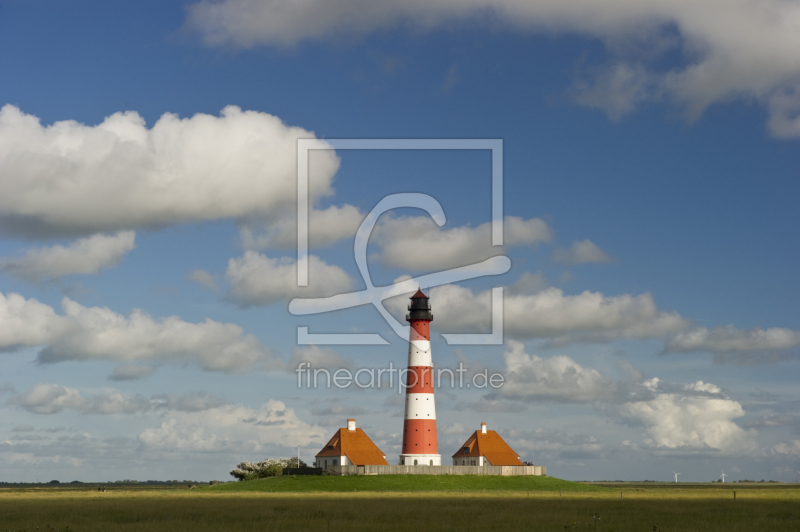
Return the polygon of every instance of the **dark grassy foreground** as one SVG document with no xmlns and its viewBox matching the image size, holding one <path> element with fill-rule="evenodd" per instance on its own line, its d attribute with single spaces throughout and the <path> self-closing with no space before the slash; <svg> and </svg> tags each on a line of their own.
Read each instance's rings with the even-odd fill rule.
<svg viewBox="0 0 800 532">
<path fill-rule="evenodd" d="M 362 491 L 381 492 L 436 491 L 472 492 L 521 491 L 602 491 L 608 488 L 567 481 L 552 477 L 526 476 L 505 477 L 497 476 L 459 475 L 377 475 L 375 476 L 345 476 L 341 477 L 327 476 L 286 476 L 217 485 L 203 489 L 210 491 L 229 492 L 253 491 L 258 492 L 354 492 Z"/>
<path fill-rule="evenodd" d="M 661 490 L 649 487 L 645 490 L 623 491 L 624 499 L 620 499 L 618 491 L 557 491 L 445 492 L 304 492 L 213 491 L 208 488 L 177 491 L 112 491 L 104 493 L 49 490 L 39 492 L 0 490 L 0 531 L 111 531 L 293 531 L 314 530 L 333 531 L 504 531 L 508 530 L 551 531 L 575 530 L 652 531 L 656 525 L 658 531 L 753 531 L 800 530 L 800 489 L 737 490 L 737 501 L 733 500 L 731 491 L 694 488 Z"/>
</svg>

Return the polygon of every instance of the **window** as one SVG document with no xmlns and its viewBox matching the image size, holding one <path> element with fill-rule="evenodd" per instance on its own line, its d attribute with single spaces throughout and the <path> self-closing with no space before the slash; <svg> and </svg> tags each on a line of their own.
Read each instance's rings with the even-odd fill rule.
<svg viewBox="0 0 800 532">
<path fill-rule="evenodd" d="M 337 459 L 333 459 L 333 466 L 336 466 L 337 464 Z"/>
<path fill-rule="evenodd" d="M 430 466 L 431 466 L 435 465 L 433 463 L 433 461 L 431 458 L 430 462 Z"/>
<path fill-rule="evenodd" d="M 415 466 L 418 465 L 418 459 L 417 461 L 415 458 L 414 463 Z"/>
<path fill-rule="evenodd" d="M 470 453 L 469 447 L 464 447 L 463 450 L 465 454 L 469 454 L 469 451 Z"/>
<path fill-rule="evenodd" d="M 328 462 L 327 460 L 324 461 L 325 467 L 326 468 L 327 468 Z"/>
</svg>

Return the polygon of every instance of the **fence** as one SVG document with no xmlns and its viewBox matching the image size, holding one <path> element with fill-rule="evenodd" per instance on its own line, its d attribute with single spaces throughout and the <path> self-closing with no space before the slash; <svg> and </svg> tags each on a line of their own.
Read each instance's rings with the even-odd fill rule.
<svg viewBox="0 0 800 532">
<path fill-rule="evenodd" d="M 338 476 L 353 475 L 382 475 L 405 474 L 436 475 L 479 475 L 502 476 L 522 476 L 526 475 L 541 476 L 546 476 L 546 466 L 411 466 L 392 466 L 374 465 L 358 466 L 348 465 L 346 466 L 330 466 L 321 474 Z"/>
</svg>

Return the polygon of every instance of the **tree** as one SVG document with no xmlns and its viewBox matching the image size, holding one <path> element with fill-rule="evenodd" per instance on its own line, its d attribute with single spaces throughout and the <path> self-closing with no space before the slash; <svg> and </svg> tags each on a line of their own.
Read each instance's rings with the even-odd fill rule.
<svg viewBox="0 0 800 532">
<path fill-rule="evenodd" d="M 284 468 L 298 468 L 298 459 L 294 457 L 290 458 L 272 459 L 268 458 L 260 462 L 254 463 L 245 461 L 238 464 L 229 474 L 241 481 L 242 481 L 281 475 Z M 299 467 L 303 468 L 308 467 L 306 463 L 300 460 Z"/>
</svg>

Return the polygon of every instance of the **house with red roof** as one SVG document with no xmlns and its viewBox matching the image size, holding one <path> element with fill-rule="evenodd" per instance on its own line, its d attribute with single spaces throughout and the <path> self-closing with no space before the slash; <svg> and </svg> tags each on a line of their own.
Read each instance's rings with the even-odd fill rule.
<svg viewBox="0 0 800 532">
<path fill-rule="evenodd" d="M 519 456 L 503 439 L 496 431 L 488 430 L 486 423 L 481 423 L 481 429 L 474 432 L 453 456 L 453 465 L 476 466 L 520 466 L 524 465 Z"/>
<path fill-rule="evenodd" d="M 389 465 L 384 454 L 372 441 L 362 429 L 356 427 L 356 419 L 347 419 L 347 428 L 340 428 L 315 457 L 315 467 L 326 469 L 331 466 Z"/>
</svg>

